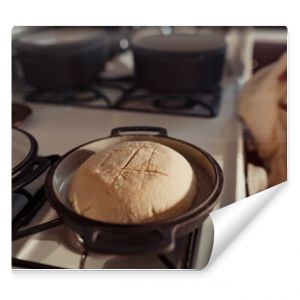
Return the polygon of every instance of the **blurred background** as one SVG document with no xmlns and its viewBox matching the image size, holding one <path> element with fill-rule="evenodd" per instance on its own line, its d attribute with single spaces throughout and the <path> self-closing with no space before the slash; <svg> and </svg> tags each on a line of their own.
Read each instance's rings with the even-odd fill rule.
<svg viewBox="0 0 300 300">
<path fill-rule="evenodd" d="M 13 80 L 24 80 L 27 84 L 38 85 L 31 77 L 31 72 L 38 72 L 33 66 L 28 67 L 29 62 L 25 58 L 31 55 L 31 63 L 38 62 L 40 51 L 48 49 L 49 52 L 42 54 L 50 60 L 53 51 L 53 56 L 62 55 L 61 61 L 68 63 L 66 58 L 71 60 L 72 56 L 82 60 L 82 64 L 77 66 L 77 72 L 84 72 L 85 63 L 94 59 L 98 62 L 98 71 L 93 77 L 99 76 L 110 68 L 112 60 L 121 54 L 131 54 L 133 41 L 145 36 L 162 35 L 166 36 L 177 35 L 218 35 L 224 37 L 227 46 L 226 53 L 226 63 L 225 72 L 229 74 L 249 77 L 252 73 L 273 62 L 286 50 L 286 41 L 287 29 L 283 27 L 178 27 L 171 26 L 155 27 L 140 27 L 136 26 L 128 27 L 44 27 L 23 27 L 17 26 L 12 29 L 13 69 Z M 132 74 L 133 62 L 129 63 L 130 58 L 121 57 L 119 59 L 124 68 L 122 72 Z M 48 72 L 61 71 L 64 65 L 56 65 L 51 68 L 44 66 L 43 71 Z M 98 55 L 90 56 L 92 49 L 98 48 Z M 77 47 L 70 50 L 70 44 Z"/>
</svg>

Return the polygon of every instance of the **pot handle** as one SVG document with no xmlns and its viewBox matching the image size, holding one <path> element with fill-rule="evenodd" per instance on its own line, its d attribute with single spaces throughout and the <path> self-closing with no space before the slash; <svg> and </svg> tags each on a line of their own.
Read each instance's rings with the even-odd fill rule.
<svg viewBox="0 0 300 300">
<path fill-rule="evenodd" d="M 119 127 L 112 129 L 111 134 L 111 136 L 120 136 L 122 133 L 127 132 L 154 132 L 159 133 L 155 135 L 167 137 L 168 135 L 167 131 L 166 129 L 161 127 L 143 126 L 129 126 L 127 127 Z"/>
<path fill-rule="evenodd" d="M 50 160 L 46 158 L 40 157 L 36 157 L 35 159 L 29 167 L 18 175 L 12 179 L 12 190 L 13 192 L 23 187 L 32 181 L 45 171 L 49 166 L 50 164 Z"/>
<path fill-rule="evenodd" d="M 144 232 L 139 233 L 133 232 L 127 233 L 124 231 L 116 233 L 114 232 L 109 233 L 100 229 L 99 230 L 93 231 L 88 234 L 84 236 L 83 240 L 85 245 L 88 249 L 103 253 L 118 254 L 128 254 L 151 253 L 162 254 L 171 251 L 175 248 L 175 229 L 154 229 L 151 231 L 146 233 Z"/>
</svg>

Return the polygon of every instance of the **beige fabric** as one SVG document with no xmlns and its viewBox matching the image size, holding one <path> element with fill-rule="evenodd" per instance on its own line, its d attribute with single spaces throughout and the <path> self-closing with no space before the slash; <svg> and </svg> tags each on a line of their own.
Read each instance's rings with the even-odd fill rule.
<svg viewBox="0 0 300 300">
<path fill-rule="evenodd" d="M 93 155 L 88 160 L 84 162 L 76 172 L 72 180 L 69 191 L 69 199 L 76 212 L 92 219 L 115 223 L 138 223 L 168 218 L 180 215 L 191 206 L 196 190 L 196 179 L 192 168 L 184 157 L 169 147 L 157 143 L 145 141 L 131 141 L 117 144 L 111 148 Z"/>
<path fill-rule="evenodd" d="M 282 110 L 280 106 L 281 101 L 286 103 L 287 95 L 287 85 L 286 80 L 280 80 L 280 77 L 286 72 L 287 66 L 287 58 L 285 53 L 277 62 L 263 69 L 255 74 L 245 85 L 240 92 L 239 101 L 239 114 L 247 125 L 254 139 L 259 156 L 264 160 L 268 173 L 269 187 L 287 180 L 287 155 L 286 151 L 287 139 L 287 126 L 286 122 L 287 115 L 286 111 Z"/>
</svg>

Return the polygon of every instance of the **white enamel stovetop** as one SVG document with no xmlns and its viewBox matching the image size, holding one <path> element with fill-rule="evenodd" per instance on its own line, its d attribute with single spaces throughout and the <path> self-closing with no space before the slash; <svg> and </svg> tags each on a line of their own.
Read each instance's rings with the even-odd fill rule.
<svg viewBox="0 0 300 300">
<path fill-rule="evenodd" d="M 139 125 L 158 126 L 166 128 L 169 135 L 189 142 L 202 148 L 214 156 L 223 169 L 225 180 L 224 190 L 221 201 L 222 206 L 238 200 L 245 196 L 245 182 L 243 164 L 243 152 L 242 133 L 239 121 L 235 114 L 235 102 L 237 88 L 235 84 L 228 82 L 224 82 L 222 102 L 219 117 L 208 119 L 200 118 L 129 112 L 101 109 L 91 109 L 52 105 L 30 105 L 34 112 L 20 127 L 29 132 L 37 139 L 39 146 L 39 155 L 62 154 L 75 147 L 90 140 L 108 136 L 112 128 L 123 126 L 135 126 Z M 77 268 L 79 255 L 68 250 L 60 239 L 53 238 L 53 231 L 37 234 L 28 240 L 15 242 L 13 246 L 13 255 L 21 258 L 64 267 Z M 198 250 L 197 261 L 195 267 L 199 268 L 205 264 L 209 258 L 213 237 L 211 225 L 206 227 L 203 231 Z M 113 267 L 122 268 L 124 260 L 109 256 L 99 255 L 95 258 L 91 257 L 87 260 L 86 267 L 90 268 Z M 55 218 L 55 212 L 44 206 L 43 213 L 39 214 L 32 224 L 37 222 L 49 220 Z M 136 258 L 136 268 L 145 266 L 146 257 Z M 163 268 L 159 261 L 148 259 L 151 263 L 148 268 Z M 13 94 L 13 101 L 21 101 L 21 94 Z"/>
</svg>

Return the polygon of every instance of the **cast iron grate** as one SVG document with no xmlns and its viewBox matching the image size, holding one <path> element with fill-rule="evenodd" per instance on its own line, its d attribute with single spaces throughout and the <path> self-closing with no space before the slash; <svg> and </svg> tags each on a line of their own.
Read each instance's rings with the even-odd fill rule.
<svg viewBox="0 0 300 300">
<path fill-rule="evenodd" d="M 84 105 L 88 105 L 92 102 L 102 100 L 105 106 L 111 106 L 110 101 L 107 95 L 102 91 L 92 86 L 91 86 L 81 88 L 65 90 L 36 90 L 28 92 L 25 96 L 24 100 L 28 102 L 35 103 L 43 103 L 63 105 L 76 105 L 80 106 Z"/>
<path fill-rule="evenodd" d="M 117 77 L 113 78 L 99 79 L 90 84 L 89 86 L 71 90 L 38 90 L 29 92 L 24 96 L 25 101 L 33 103 L 38 103 L 64 105 L 76 106 L 89 108 L 102 109 L 108 109 L 126 111 L 149 113 L 184 116 L 208 118 L 216 117 L 219 113 L 221 96 L 221 88 L 218 87 L 195 93 L 155 93 L 144 89 L 138 86 L 133 77 L 128 76 L 126 77 Z M 108 88 L 111 91 L 116 91 L 118 95 L 116 98 L 109 96 Z"/>
<path fill-rule="evenodd" d="M 113 107 L 123 110 L 141 112 L 155 113 L 173 115 L 197 117 L 210 118 L 215 117 L 219 114 L 221 95 L 221 88 L 218 87 L 210 90 L 193 93 L 162 93 L 152 92 L 142 89 L 135 85 L 134 85 L 125 92 L 116 103 Z"/>
<path fill-rule="evenodd" d="M 201 228 L 196 229 L 196 230 L 189 234 L 188 239 L 182 260 L 179 264 L 174 263 L 173 260 L 166 255 L 162 254 L 157 255 L 166 268 L 171 269 L 192 269 L 195 257 L 195 243 L 199 237 L 199 233 Z M 57 218 L 50 221 L 18 231 L 13 233 L 12 238 L 12 242 L 16 241 L 23 238 L 29 237 L 35 234 L 63 225 L 64 223 L 61 218 Z M 57 266 L 45 264 L 28 260 L 25 260 L 14 257 L 12 257 L 12 266 L 16 267 L 32 269 L 64 269 Z M 85 269 L 85 263 L 89 253 L 87 249 L 84 248 L 80 256 L 78 264 L 78 269 Z"/>
</svg>

